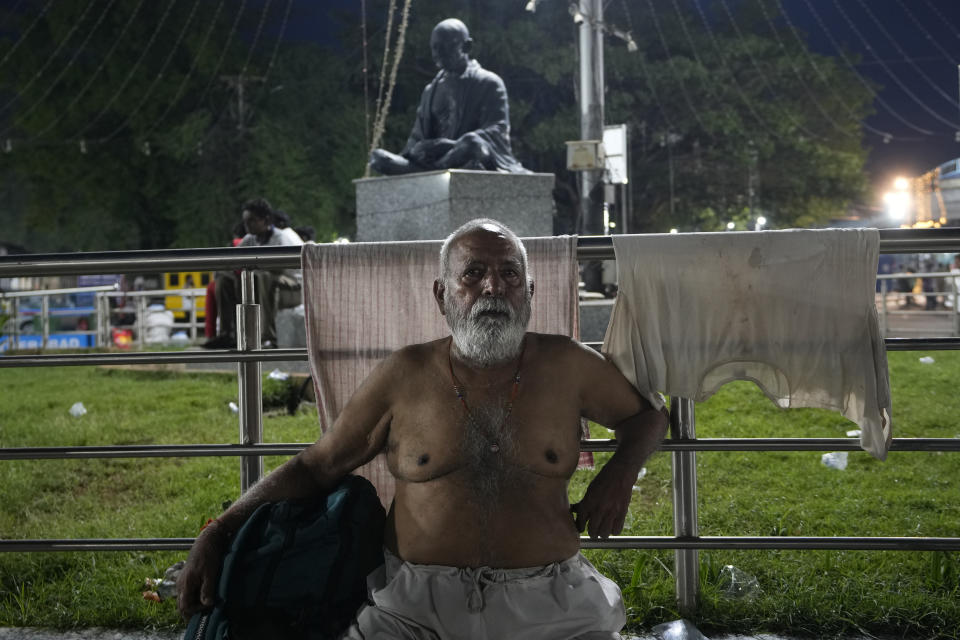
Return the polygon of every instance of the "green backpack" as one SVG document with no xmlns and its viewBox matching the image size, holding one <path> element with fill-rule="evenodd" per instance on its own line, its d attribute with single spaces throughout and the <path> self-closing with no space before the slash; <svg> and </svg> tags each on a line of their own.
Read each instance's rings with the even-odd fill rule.
<svg viewBox="0 0 960 640">
<path fill-rule="evenodd" d="M 261 505 L 235 535 L 224 559 L 218 585 L 217 602 L 213 610 L 190 618 L 184 640 L 219 640 L 245 638 L 282 638 L 321 640 L 338 637 L 350 624 L 359 608 L 367 599 L 366 576 L 384 562 L 382 549 L 385 513 L 374 487 L 364 477 L 349 475 L 325 497 L 305 502 L 284 501 Z"/>
</svg>

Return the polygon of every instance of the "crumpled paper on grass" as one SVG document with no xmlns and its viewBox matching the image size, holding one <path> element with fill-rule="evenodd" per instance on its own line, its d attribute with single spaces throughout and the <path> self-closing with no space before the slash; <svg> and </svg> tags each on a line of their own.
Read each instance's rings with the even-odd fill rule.
<svg viewBox="0 0 960 640">
<path fill-rule="evenodd" d="M 659 640 L 710 640 L 691 623 L 685 619 L 681 619 L 654 626 L 652 630 Z"/>
</svg>

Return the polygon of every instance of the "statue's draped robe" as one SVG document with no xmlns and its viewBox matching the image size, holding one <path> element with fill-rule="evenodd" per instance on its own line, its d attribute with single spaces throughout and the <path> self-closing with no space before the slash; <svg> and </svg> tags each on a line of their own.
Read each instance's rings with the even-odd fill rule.
<svg viewBox="0 0 960 640">
<path fill-rule="evenodd" d="M 506 90 L 502 79 L 494 73 L 483 69 L 476 60 L 471 59 L 456 85 L 456 111 L 452 115 L 452 131 L 443 132 L 454 141 L 466 133 L 473 132 L 479 136 L 489 151 L 489 164 L 482 165 L 475 163 L 459 168 L 495 170 L 506 172 L 527 172 L 512 154 L 509 135 L 509 110 Z M 412 161 L 410 153 L 415 144 L 423 140 L 438 137 L 432 106 L 440 79 L 448 72 L 441 70 L 423 91 L 413 129 L 401 154 Z"/>
</svg>

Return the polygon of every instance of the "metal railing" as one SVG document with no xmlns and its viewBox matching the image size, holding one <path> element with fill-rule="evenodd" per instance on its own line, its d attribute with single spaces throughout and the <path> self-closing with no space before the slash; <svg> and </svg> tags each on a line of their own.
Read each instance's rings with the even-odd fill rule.
<svg viewBox="0 0 960 640">
<path fill-rule="evenodd" d="M 253 304 L 253 269 L 299 268 L 300 247 L 237 248 L 0 257 L 0 277 L 194 270 L 243 269 L 242 303 L 237 307 L 238 349 L 202 352 L 79 354 L 54 354 L 0 357 L 0 368 L 15 367 L 237 361 L 240 396 L 239 444 L 199 445 L 140 445 L 84 447 L 28 447 L 0 449 L 0 460 L 191 456 L 241 456 L 241 489 L 245 489 L 262 476 L 262 455 L 292 455 L 309 445 L 302 443 L 263 444 L 262 437 L 260 362 L 307 360 L 306 349 L 259 350 L 259 305 Z M 673 474 L 672 492 L 675 532 L 674 536 L 619 536 L 604 540 L 580 539 L 583 548 L 632 549 L 675 549 L 677 602 L 682 612 L 695 609 L 699 598 L 698 549 L 816 549 L 960 551 L 960 537 L 863 537 L 700 536 L 698 529 L 696 451 L 860 451 L 859 441 L 851 438 L 765 438 L 697 439 L 695 431 L 695 404 L 688 399 L 672 398 L 670 437 L 660 448 L 672 454 Z M 188 550 L 192 538 L 139 538 L 135 539 L 31 540 L 0 540 L 0 552 L 147 550 Z M 960 229 L 931 229 L 927 230 L 882 230 L 881 253 L 944 252 L 960 250 Z M 960 337 L 887 338 L 888 351 L 960 349 Z M 960 451 L 960 438 L 894 438 L 890 451 Z M 583 237 L 578 240 L 579 260 L 615 259 L 610 237 Z M 585 440 L 580 447 L 586 451 L 614 451 L 615 440 Z"/>
<path fill-rule="evenodd" d="M 174 325 L 176 329 L 189 331 L 189 341 L 197 342 L 199 329 L 203 327 L 203 323 L 198 321 L 197 299 L 207 294 L 205 288 L 121 291 L 118 284 L 110 285 L 8 292 L 0 292 L 0 304 L 7 300 L 10 310 L 11 330 L 7 333 L 11 349 L 23 349 L 21 319 L 38 317 L 41 329 L 38 349 L 93 346 L 101 347 L 113 344 L 110 328 L 132 329 L 138 346 L 142 347 L 146 343 L 148 306 L 148 299 L 174 295 L 190 300 L 189 307 L 180 310 L 189 312 L 188 322 Z M 50 318 L 58 316 L 75 317 L 94 317 L 93 329 L 58 331 L 60 337 L 87 336 L 93 338 L 92 344 L 66 344 L 51 342 Z M 93 294 L 93 303 L 91 307 L 65 308 L 52 308 L 50 302 L 50 297 L 71 294 Z M 111 308 L 109 302 L 111 297 L 131 298 L 135 306 Z M 33 312 L 22 307 L 21 299 L 40 298 L 40 308 Z M 112 322 L 113 315 L 133 313 L 136 319 L 130 324 Z"/>
</svg>

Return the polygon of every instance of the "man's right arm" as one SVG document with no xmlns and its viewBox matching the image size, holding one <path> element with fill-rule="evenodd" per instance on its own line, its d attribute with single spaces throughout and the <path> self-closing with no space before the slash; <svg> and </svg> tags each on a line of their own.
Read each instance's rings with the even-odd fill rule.
<svg viewBox="0 0 960 640">
<path fill-rule="evenodd" d="M 269 474 L 245 493 L 226 511 L 203 530 L 197 538 L 178 581 L 178 606 L 183 616 L 188 617 L 214 605 L 219 568 L 231 537 L 260 505 L 281 500 L 306 498 L 330 490 L 346 475 L 370 460 L 383 449 L 389 431 L 392 384 L 388 383 L 397 376 L 398 359 L 396 355 L 388 358 L 374 370 L 346 405 L 329 431 L 319 440 Z"/>
</svg>

